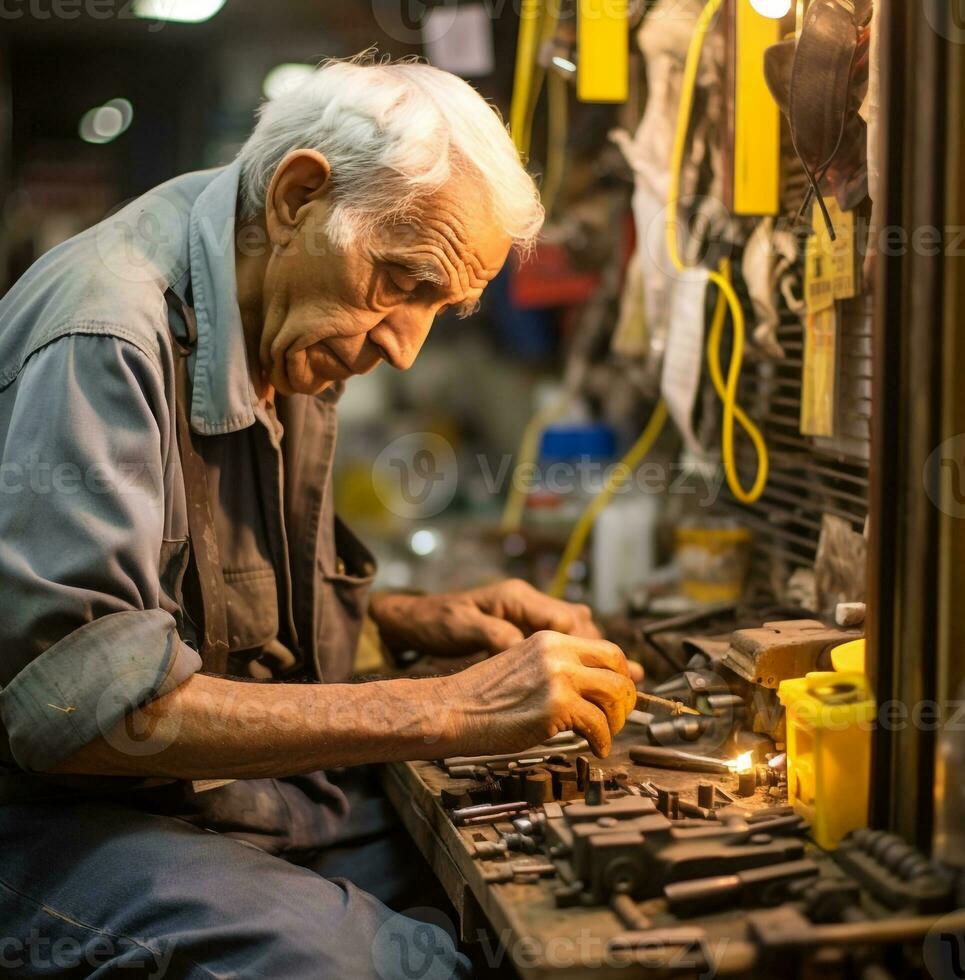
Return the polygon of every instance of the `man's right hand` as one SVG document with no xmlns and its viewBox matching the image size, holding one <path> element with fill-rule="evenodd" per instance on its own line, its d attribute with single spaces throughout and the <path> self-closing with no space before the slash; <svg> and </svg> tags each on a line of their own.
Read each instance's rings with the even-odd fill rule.
<svg viewBox="0 0 965 980">
<path fill-rule="evenodd" d="M 625 656 L 618 646 L 603 640 L 583 639 L 543 630 L 500 653 L 445 680 L 444 695 L 448 721 L 444 740 L 464 746 L 461 753 L 478 755 L 522 751 L 562 731 L 572 730 L 584 735 L 599 758 L 609 756 L 613 736 L 621 730 L 636 701 L 636 691 Z"/>
<path fill-rule="evenodd" d="M 402 678 L 358 684 L 255 684 L 197 673 L 171 692 L 140 707 L 51 770 L 62 773 L 189 779 L 279 777 L 346 765 L 523 751 L 562 731 L 574 729 L 587 737 L 596 755 L 605 757 L 635 702 L 635 690 L 623 652 L 610 642 L 542 631 L 453 676 L 427 679 Z"/>
</svg>

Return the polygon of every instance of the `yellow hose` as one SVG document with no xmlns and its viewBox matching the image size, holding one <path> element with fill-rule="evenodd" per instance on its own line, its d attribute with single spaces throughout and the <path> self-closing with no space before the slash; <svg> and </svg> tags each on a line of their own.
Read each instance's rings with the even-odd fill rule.
<svg viewBox="0 0 965 980">
<path fill-rule="evenodd" d="M 583 512 L 570 535 L 549 591 L 550 596 L 561 598 L 567 585 L 569 569 L 572 563 L 581 553 L 598 515 L 607 505 L 615 494 L 626 482 L 650 452 L 665 425 L 668 415 L 665 403 L 661 399 L 656 405 L 642 434 L 606 480 L 603 487 Z"/>
<path fill-rule="evenodd" d="M 520 15 L 520 25 L 513 93 L 510 115 L 510 129 L 520 155 L 525 159 L 531 140 L 532 119 L 539 93 L 534 79 L 539 71 L 536 61 L 539 44 L 555 32 L 559 14 L 559 3 L 555 5 L 556 13 L 544 14 L 540 7 L 541 0 L 523 0 Z M 551 72 L 547 80 L 548 110 L 547 164 L 541 194 L 546 214 L 551 212 L 562 181 L 565 166 L 568 114 L 568 91 L 566 79 Z M 527 468 L 536 461 L 540 437 L 544 429 L 563 414 L 569 399 L 565 397 L 534 415 L 527 425 L 516 454 L 516 470 Z M 502 533 L 514 533 L 520 529 L 525 508 L 526 493 L 514 480 L 511 484 L 501 520 Z"/>
<path fill-rule="evenodd" d="M 568 122 L 568 84 L 565 78 L 555 72 L 550 72 L 547 77 L 548 124 L 547 129 L 547 160 L 541 190 L 541 200 L 547 216 L 551 215 L 562 184 L 565 169 Z"/>
<path fill-rule="evenodd" d="M 712 383 L 723 404 L 722 437 L 722 459 L 729 488 L 736 498 L 746 504 L 759 500 L 767 483 L 769 464 L 767 447 L 759 430 L 737 403 L 737 389 L 743 358 L 745 323 L 742 307 L 731 283 L 729 261 L 724 259 L 717 272 L 709 271 L 709 277 L 719 290 L 717 305 L 708 339 L 707 360 Z M 699 15 L 686 60 L 671 163 L 671 180 L 667 212 L 666 233 L 668 253 L 676 269 L 681 273 L 687 269 L 679 251 L 676 218 L 680 187 L 680 177 L 686 146 L 700 61 L 706 36 L 724 0 L 709 0 Z M 584 511 L 570 535 L 549 591 L 550 595 L 558 598 L 563 595 L 572 563 L 581 553 L 597 517 L 628 477 L 642 462 L 653 447 L 668 417 L 666 404 L 661 400 L 657 404 L 641 436 L 615 469 L 601 491 Z M 734 455 L 734 422 L 741 425 L 752 441 L 758 458 L 758 471 L 752 489 L 746 492 L 740 482 Z M 728 308 L 733 322 L 733 350 L 725 382 L 720 363 L 720 346 Z"/>
<path fill-rule="evenodd" d="M 565 396 L 536 413 L 530 420 L 526 427 L 517 452 L 515 471 L 527 469 L 536 461 L 539 449 L 539 441 L 544 429 L 559 417 L 566 408 L 568 400 Z M 526 491 L 518 480 L 511 481 L 501 523 L 501 531 L 506 534 L 517 532 L 521 525 L 526 503 Z"/>
<path fill-rule="evenodd" d="M 731 281 L 729 260 L 724 259 L 717 272 L 709 271 L 709 279 L 721 290 L 708 342 L 708 366 L 715 389 L 723 404 L 722 435 L 722 459 L 728 485 L 733 495 L 746 505 L 756 502 L 763 493 L 769 475 L 769 459 L 767 447 L 759 430 L 737 403 L 737 389 L 742 365 L 745 335 L 744 313 Z M 685 153 L 696 84 L 704 42 L 713 20 L 724 0 L 709 0 L 699 15 L 688 52 L 682 83 L 681 94 L 671 165 L 671 181 L 667 207 L 666 240 L 669 256 L 675 268 L 681 273 L 688 268 L 680 255 L 676 220 L 680 186 L 680 177 Z M 745 490 L 740 481 L 734 453 L 734 432 L 735 422 L 743 428 L 753 444 L 758 460 L 757 474 L 751 490 Z M 725 307 L 729 308 L 733 325 L 733 350 L 726 381 L 724 381 L 720 365 L 720 346 L 725 318 Z"/>
<path fill-rule="evenodd" d="M 720 289 L 707 345 L 707 360 L 710 377 L 723 406 L 722 433 L 722 457 L 729 486 L 735 497 L 745 503 L 753 503 L 759 499 L 766 485 L 769 472 L 769 457 L 766 444 L 760 431 L 737 403 L 737 391 L 743 355 L 744 337 L 744 319 L 734 320 L 733 350 L 725 383 L 720 363 L 721 340 L 729 302 L 724 291 Z M 750 492 L 745 492 L 737 476 L 734 452 L 734 435 L 735 421 L 744 429 L 754 446 L 759 462 L 754 484 Z M 721 262 L 721 274 L 729 286 L 730 266 L 728 259 Z"/>
<path fill-rule="evenodd" d="M 513 88 L 510 110 L 510 132 L 521 158 L 526 161 L 531 143 L 533 119 L 546 71 L 538 62 L 539 51 L 542 44 L 553 36 L 557 27 L 559 16 L 559 3 L 549 3 L 545 0 L 522 0 L 520 11 Z"/>
<path fill-rule="evenodd" d="M 512 99 L 510 109 L 510 132 L 521 158 L 526 159 L 529 146 L 529 127 L 528 116 L 531 102 L 536 103 L 532 96 L 536 71 L 541 11 L 541 0 L 522 0 L 520 11 Z"/>
</svg>

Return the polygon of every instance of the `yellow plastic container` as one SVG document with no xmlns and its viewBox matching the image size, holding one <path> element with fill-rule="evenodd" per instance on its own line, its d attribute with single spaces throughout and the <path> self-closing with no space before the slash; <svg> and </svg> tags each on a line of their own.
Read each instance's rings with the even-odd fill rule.
<svg viewBox="0 0 965 980">
<path fill-rule="evenodd" d="M 875 703 L 866 679 L 861 673 L 818 672 L 780 683 L 779 698 L 786 709 L 787 731 L 788 798 L 795 811 L 810 822 L 814 839 L 823 848 L 834 849 L 847 833 L 867 825 L 870 779 L 871 736 L 876 712 Z"/>
<path fill-rule="evenodd" d="M 831 653 L 832 663 L 835 671 L 865 674 L 865 664 L 866 642 L 864 638 L 839 645 L 833 649 Z"/>
</svg>

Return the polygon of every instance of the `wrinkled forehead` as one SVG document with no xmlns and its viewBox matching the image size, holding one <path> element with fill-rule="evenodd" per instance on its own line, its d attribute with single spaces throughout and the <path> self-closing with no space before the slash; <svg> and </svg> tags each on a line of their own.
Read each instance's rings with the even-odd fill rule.
<svg viewBox="0 0 965 980">
<path fill-rule="evenodd" d="M 441 261 L 448 267 L 473 273 L 470 278 L 491 279 L 504 264 L 512 243 L 509 236 L 496 221 L 486 195 L 474 189 L 469 179 L 454 182 L 419 203 L 408 220 L 384 228 L 384 245 L 394 251 L 405 251 L 417 259 L 420 255 L 429 266 Z"/>
</svg>

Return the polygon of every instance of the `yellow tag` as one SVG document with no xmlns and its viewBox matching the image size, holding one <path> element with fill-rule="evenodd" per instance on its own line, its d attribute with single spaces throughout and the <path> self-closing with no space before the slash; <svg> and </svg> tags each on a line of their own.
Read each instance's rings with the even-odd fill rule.
<svg viewBox="0 0 965 980">
<path fill-rule="evenodd" d="M 835 429 L 835 383 L 837 312 L 833 304 L 826 309 L 807 315 L 805 325 L 800 430 L 803 435 L 833 437 Z"/>
<path fill-rule="evenodd" d="M 825 237 L 830 251 L 831 271 L 835 299 L 848 299 L 857 295 L 857 287 L 854 213 L 850 211 L 842 211 L 838 205 L 836 198 L 832 196 L 825 201 L 836 235 L 836 240 L 831 242 L 822 218 L 819 213 L 816 219 L 821 225 L 821 231 Z"/>
<path fill-rule="evenodd" d="M 832 307 L 835 299 L 831 260 L 825 245 L 829 241 L 825 231 L 823 238 L 820 232 L 809 237 L 806 242 L 805 263 L 805 303 L 808 314 L 813 315 Z"/>
<path fill-rule="evenodd" d="M 858 292 L 854 216 L 853 212 L 841 210 L 835 197 L 825 198 L 825 204 L 835 230 L 836 240 L 832 243 L 819 206 L 814 207 L 812 216 L 813 234 L 808 238 L 805 257 L 805 301 L 808 312 L 813 314 L 826 309 L 836 300 L 853 298 Z"/>
</svg>

